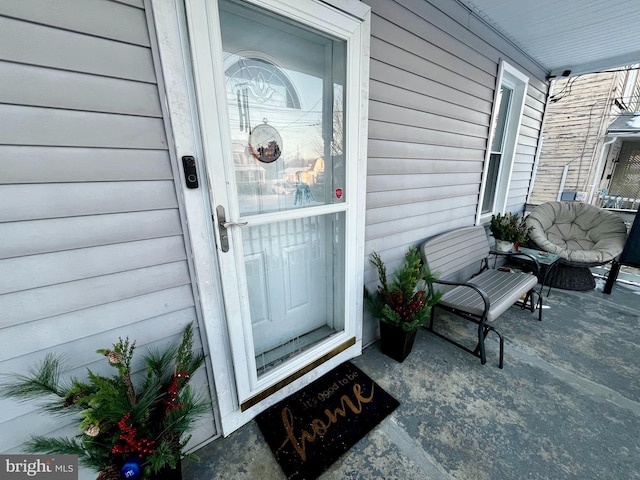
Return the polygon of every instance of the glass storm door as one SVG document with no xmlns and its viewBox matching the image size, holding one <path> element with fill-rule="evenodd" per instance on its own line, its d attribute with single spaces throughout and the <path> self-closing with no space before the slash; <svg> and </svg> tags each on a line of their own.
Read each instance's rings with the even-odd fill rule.
<svg viewBox="0 0 640 480">
<path fill-rule="evenodd" d="M 290 20 L 282 10 L 277 15 L 263 8 L 226 0 L 220 0 L 214 13 L 209 2 L 187 1 L 191 27 L 196 30 L 200 10 L 210 26 L 214 21 L 219 27 L 219 37 L 209 34 L 213 74 L 196 55 L 195 66 L 202 128 L 218 233 L 218 259 L 222 275 L 222 289 L 240 398 L 241 402 L 310 364 L 355 334 L 354 319 L 346 321 L 352 300 L 345 297 L 347 278 L 347 234 L 353 221 L 354 201 L 350 201 L 348 184 L 349 160 L 346 147 L 348 41 L 313 26 Z M 218 125 L 220 145 L 216 144 L 213 122 Z"/>
</svg>

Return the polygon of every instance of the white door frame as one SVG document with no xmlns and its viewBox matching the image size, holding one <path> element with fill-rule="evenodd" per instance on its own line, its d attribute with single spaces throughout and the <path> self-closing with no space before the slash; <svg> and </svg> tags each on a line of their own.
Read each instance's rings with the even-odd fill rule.
<svg viewBox="0 0 640 480">
<path fill-rule="evenodd" d="M 178 160 L 184 155 L 196 156 L 201 187 L 192 191 L 184 187 L 178 193 L 185 206 L 191 240 L 191 249 L 194 259 L 200 303 L 202 307 L 207 339 L 211 356 L 208 360 L 214 376 L 222 433 L 226 436 L 253 418 L 262 411 L 333 368 L 338 364 L 361 353 L 362 345 L 362 291 L 363 287 L 366 177 L 366 159 L 368 99 L 370 8 L 355 0 L 245 0 L 265 8 L 289 11 L 296 21 L 313 25 L 315 15 L 326 15 L 327 4 L 332 4 L 332 18 L 339 19 L 329 33 L 345 39 L 345 31 L 339 25 L 340 21 L 351 22 L 357 18 L 361 25 L 354 43 L 359 52 L 358 61 L 347 61 L 348 75 L 358 79 L 358 95 L 352 95 L 348 104 L 347 123 L 360 122 L 360 130 L 346 146 L 352 150 L 352 158 L 358 158 L 352 170 L 351 194 L 356 196 L 355 213 L 357 221 L 347 229 L 348 257 L 353 259 L 345 288 L 349 295 L 356 295 L 356 303 L 345 313 L 354 320 L 355 344 L 342 351 L 330 360 L 309 371 L 253 406 L 241 411 L 234 370 L 231 342 L 221 295 L 220 267 L 216 257 L 215 227 L 212 220 L 211 199 L 216 187 L 207 181 L 207 170 L 203 160 L 203 145 L 198 117 L 184 0 L 145 0 L 151 5 L 152 19 L 157 32 L 161 66 L 166 86 L 165 97 Z M 210 1 L 212 15 L 217 16 L 217 2 Z M 218 118 L 209 118 L 205 120 L 218 123 Z M 227 111 L 218 109 L 223 116 Z M 199 28 L 209 28 L 204 24 Z"/>
</svg>

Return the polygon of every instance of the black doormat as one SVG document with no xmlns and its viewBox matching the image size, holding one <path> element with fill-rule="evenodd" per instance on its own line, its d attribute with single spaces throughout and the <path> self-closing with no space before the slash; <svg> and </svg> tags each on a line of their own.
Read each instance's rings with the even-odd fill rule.
<svg viewBox="0 0 640 480">
<path fill-rule="evenodd" d="M 303 389 L 271 407 L 256 418 L 261 431 L 288 479 L 293 480 L 314 480 L 343 454 L 399 405 L 398 401 L 392 397 L 370 378 L 350 362 L 346 362 L 313 382 Z"/>
</svg>

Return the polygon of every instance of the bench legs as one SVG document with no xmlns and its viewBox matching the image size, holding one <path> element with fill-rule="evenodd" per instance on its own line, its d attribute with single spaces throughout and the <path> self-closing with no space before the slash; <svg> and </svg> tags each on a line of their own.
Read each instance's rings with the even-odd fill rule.
<svg viewBox="0 0 640 480">
<path fill-rule="evenodd" d="M 544 287 L 544 284 L 539 292 L 533 289 L 527 293 L 521 308 L 527 308 L 533 313 L 537 305 L 539 311 L 538 320 L 541 321 L 542 319 L 543 294 L 542 290 Z M 538 299 L 536 303 L 534 303 L 534 295 L 538 295 Z M 529 306 L 526 305 L 529 301 Z"/>
<path fill-rule="evenodd" d="M 504 339 L 501 333 L 492 326 L 487 324 L 484 317 L 480 318 L 471 315 L 465 312 L 448 306 L 437 305 L 431 308 L 429 323 L 424 328 L 443 339 L 472 354 L 480 359 L 483 366 L 486 362 L 485 339 L 490 331 L 494 332 L 498 335 L 500 348 L 499 355 L 499 368 L 503 369 L 504 345 Z M 475 348 L 472 350 L 458 342 L 434 330 L 434 320 L 436 307 L 443 309 L 472 322 L 478 325 L 478 342 Z M 538 321 L 542 320 L 543 295 L 542 290 L 538 291 L 534 288 L 527 293 L 521 305 L 523 309 L 529 309 L 533 314 L 537 306 L 539 310 Z"/>
<path fill-rule="evenodd" d="M 499 339 L 499 368 L 503 369 L 504 343 L 504 339 L 501 333 L 492 326 L 479 324 L 478 329 L 478 344 L 475 349 L 472 353 L 480 357 L 483 366 L 486 362 L 486 354 L 485 350 L 484 341 L 488 335 L 489 331 L 493 331 L 498 335 Z"/>
<path fill-rule="evenodd" d="M 472 350 L 458 342 L 434 330 L 433 326 L 435 313 L 434 312 L 436 307 L 431 308 L 429 324 L 425 328 L 432 333 L 441 338 L 451 343 L 473 355 L 480 358 L 482 365 L 486 364 L 486 354 L 484 342 L 489 332 L 492 331 L 498 335 L 499 339 L 499 368 L 503 369 L 504 345 L 504 337 L 494 327 L 476 319 L 468 317 L 459 312 L 454 309 L 439 307 L 466 319 L 478 324 L 478 342 L 474 350 Z"/>
</svg>

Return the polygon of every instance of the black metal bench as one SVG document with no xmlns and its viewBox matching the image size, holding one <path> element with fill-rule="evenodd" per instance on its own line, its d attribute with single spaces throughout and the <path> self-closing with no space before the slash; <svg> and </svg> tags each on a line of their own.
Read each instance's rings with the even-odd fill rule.
<svg viewBox="0 0 640 480">
<path fill-rule="evenodd" d="M 538 261 L 533 256 L 520 253 L 508 253 L 490 252 L 490 247 L 484 226 L 462 228 L 439 235 L 424 242 L 420 249 L 423 260 L 438 277 L 437 282 L 445 292 L 436 307 L 444 309 L 478 325 L 478 338 L 476 347 L 471 349 L 439 332 L 434 330 L 434 313 L 436 308 L 432 308 L 430 321 L 426 328 L 431 332 L 481 359 L 482 364 L 486 364 L 486 357 L 484 340 L 490 331 L 496 332 L 500 341 L 499 367 L 503 368 L 504 338 L 491 324 L 506 310 L 524 298 L 522 306 L 528 308 L 533 312 L 538 304 L 540 321 L 542 309 L 542 296 L 535 290 L 538 282 L 536 275 L 539 270 Z M 520 272 L 504 271 L 489 266 L 489 253 L 502 256 L 520 255 L 528 257 L 532 261 L 535 270 L 534 274 Z M 534 294 L 538 297 L 534 303 Z"/>
</svg>

